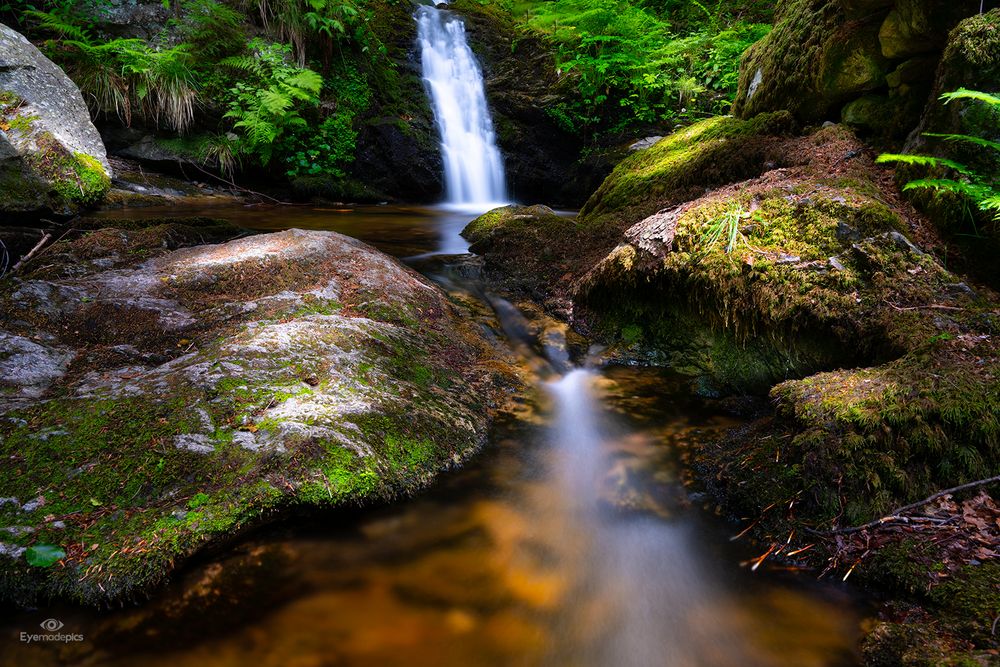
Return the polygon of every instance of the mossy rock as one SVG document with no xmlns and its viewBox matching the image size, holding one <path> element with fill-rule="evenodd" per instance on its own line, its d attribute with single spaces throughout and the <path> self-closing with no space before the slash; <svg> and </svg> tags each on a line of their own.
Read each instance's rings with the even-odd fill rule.
<svg viewBox="0 0 1000 667">
<path fill-rule="evenodd" d="M 828 521 L 840 515 L 846 524 L 859 524 L 942 489 L 990 476 L 1000 469 L 1000 361 L 990 345 L 976 345 L 965 351 L 971 340 L 945 339 L 928 342 L 925 348 L 890 363 L 870 368 L 834 371 L 779 385 L 771 392 L 779 414 L 794 421 L 796 434 L 788 445 L 786 460 L 800 461 L 802 483 L 812 496 L 817 514 Z"/>
<path fill-rule="evenodd" d="M 778 5 L 774 30 L 745 53 L 741 61 L 739 85 L 733 113 L 745 119 L 766 111 L 788 110 L 803 122 L 836 120 L 843 105 L 868 93 L 887 91 L 887 77 L 902 60 L 920 54 L 939 55 L 948 33 L 962 18 L 972 15 L 979 8 L 959 3 L 942 3 L 929 0 L 818 2 L 811 0 L 785 0 Z M 899 94 L 915 104 L 924 104 L 923 90 L 896 89 Z M 917 119 L 916 112 L 910 112 L 898 121 L 909 131 Z"/>
<path fill-rule="evenodd" d="M 930 137 L 927 133 L 962 134 L 1000 141 L 1000 112 L 974 100 L 959 100 L 946 104 L 938 99 L 941 94 L 963 88 L 1000 94 L 1000 9 L 995 9 L 984 14 L 966 19 L 952 31 L 936 75 L 931 98 L 918 125 L 908 138 L 903 152 L 946 157 L 970 166 L 982 174 L 1000 174 L 1000 155 L 977 146 Z M 918 206 L 927 211 L 939 228 L 949 235 L 981 232 L 993 238 L 988 253 L 975 259 L 990 263 L 1000 241 L 1000 227 L 990 222 L 986 215 L 980 215 L 966 202 L 954 195 L 926 190 L 918 190 L 907 193 Z M 942 172 L 915 167 L 903 167 L 898 170 L 901 181 L 946 175 Z"/>
<path fill-rule="evenodd" d="M 251 236 L 222 244 L 168 249 L 161 246 L 231 229 L 221 224 L 171 224 L 89 231 L 56 249 L 57 254 L 86 259 L 80 268 L 54 272 L 42 267 L 24 280 L 6 282 L 0 292 L 4 351 L 0 356 L 0 450 L 8 463 L 0 475 L 4 497 L 17 499 L 0 504 L 0 525 L 22 527 L 4 539 L 0 554 L 0 598 L 27 605 L 55 595 L 90 604 L 145 596 L 185 559 L 207 547 L 295 508 L 320 508 L 381 502 L 421 490 L 442 472 L 470 457 L 485 440 L 491 413 L 514 378 L 504 360 L 440 290 L 409 269 L 361 243 L 330 232 L 293 231 Z M 50 568 L 31 567 L 24 550 L 36 544 L 59 545 L 66 555 Z M 132 252 L 154 246 L 152 254 Z M 113 261 L 102 267 L 101 253 Z"/>
<path fill-rule="evenodd" d="M 861 154 L 861 145 L 845 128 L 833 127 L 807 137 L 776 141 L 775 154 L 812 156 L 808 164 L 776 170 L 654 214 L 629 229 L 618 246 L 576 283 L 573 299 L 575 315 L 616 348 L 618 356 L 670 364 L 727 391 L 762 393 L 783 379 L 802 377 L 818 370 L 896 356 L 916 330 L 894 324 L 895 319 L 884 317 L 884 300 L 895 291 L 921 293 L 930 286 L 958 281 L 906 240 L 909 211 L 886 203 L 870 157 L 854 157 L 840 178 L 827 177 L 847 157 Z M 915 281 L 907 270 L 920 273 Z"/>
<path fill-rule="evenodd" d="M 710 188 L 754 177 L 775 166 L 776 155 L 773 150 L 774 138 L 786 135 L 794 129 L 794 122 L 787 113 L 779 112 L 744 120 L 728 117 L 717 117 L 698 122 L 663 139 L 648 149 L 634 153 L 619 164 L 586 203 L 578 216 L 585 225 L 617 225 L 618 229 L 638 221 L 662 208 L 695 198 Z"/>
<path fill-rule="evenodd" d="M 80 92 L 66 74 L 21 35 L 6 26 L 0 25 L 0 211 L 17 213 L 50 211 L 58 213 L 72 213 L 97 203 L 109 189 L 111 172 L 100 137 L 93 125 Z"/>
</svg>

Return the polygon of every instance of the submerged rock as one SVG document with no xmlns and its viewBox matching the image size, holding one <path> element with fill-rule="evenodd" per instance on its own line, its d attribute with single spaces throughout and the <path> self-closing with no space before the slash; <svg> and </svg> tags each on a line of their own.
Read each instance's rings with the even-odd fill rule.
<svg viewBox="0 0 1000 667">
<path fill-rule="evenodd" d="M 63 71 L 18 33 L 0 24 L 0 212 L 30 212 L 44 210 L 66 213 L 99 200 L 109 188 L 111 171 L 101 139 L 93 124 L 80 92 Z"/>
<path fill-rule="evenodd" d="M 422 488 L 440 472 L 463 461 L 481 446 L 508 367 L 435 285 L 369 246 L 335 233 L 295 230 L 170 251 L 157 241 L 185 230 L 164 224 L 146 229 L 92 231 L 53 250 L 53 267 L 43 267 L 0 295 L 5 346 L 4 365 L 16 364 L 17 355 L 33 354 L 47 361 L 33 372 L 3 377 L 5 389 L 0 395 L 0 451 L 8 462 L 0 476 L 4 496 L 45 498 L 45 512 L 29 521 L 12 505 L 0 505 L 0 525 L 29 523 L 36 532 L 6 539 L 11 546 L 0 560 L 0 597 L 23 602 L 54 593 L 90 603 L 140 594 L 163 579 L 181 558 L 291 506 L 319 507 L 381 501 Z M 35 543 L 54 543 L 67 552 L 60 566 L 42 571 L 9 554 Z M 98 245 L 111 259 L 106 269 L 97 264 Z M 55 428 L 42 443 L 32 440 L 41 428 Z"/>
</svg>

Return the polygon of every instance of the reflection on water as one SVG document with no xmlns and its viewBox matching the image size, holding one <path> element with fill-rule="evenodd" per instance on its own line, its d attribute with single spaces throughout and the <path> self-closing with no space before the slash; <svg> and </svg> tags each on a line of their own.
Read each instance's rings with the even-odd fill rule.
<svg viewBox="0 0 1000 667">
<path fill-rule="evenodd" d="M 830 667 L 856 664 L 857 615 L 847 594 L 781 573 L 749 573 L 736 564 L 747 555 L 726 542 L 732 531 L 691 501 L 681 481 L 681 457 L 686 448 L 735 424 L 711 405 L 691 396 L 681 381 L 659 370 L 612 368 L 599 373 L 577 370 L 558 378 L 551 369 L 564 370 L 565 356 L 528 359 L 547 381 L 536 393 L 520 397 L 516 408 L 498 423 L 491 446 L 470 466 L 446 477 L 432 493 L 386 508 L 324 514 L 261 534 L 192 566 L 147 605 L 103 613 L 57 606 L 18 615 L 1 624 L 0 665 L 90 665 L 171 667 L 443 666 L 499 666 Z M 396 229 L 395 247 L 426 253 L 433 225 L 423 226 L 427 213 L 415 214 L 407 231 L 398 214 L 375 213 L 370 220 Z M 28 647 L 12 639 L 51 616 L 87 638 L 82 644 Z M 532 325 L 505 301 L 493 299 L 510 336 L 526 357 Z M 319 213 L 294 209 L 281 219 L 289 226 L 321 226 Z M 325 226 L 366 238 L 353 216 L 327 219 Z M 240 217 L 241 223 L 264 227 L 264 221 Z"/>
<path fill-rule="evenodd" d="M 423 255 L 428 253 L 459 254 L 468 252 L 468 244 L 459 233 L 478 214 L 458 207 L 440 206 L 366 205 L 322 206 L 278 206 L 264 205 L 240 206 L 215 204 L 202 206 L 185 205 L 161 207 L 119 209 L 100 213 L 99 217 L 112 219 L 119 218 L 186 216 L 203 216 L 226 219 L 235 224 L 259 231 L 273 231 L 291 228 L 333 230 L 364 241 L 393 256 L 404 257 Z"/>
</svg>

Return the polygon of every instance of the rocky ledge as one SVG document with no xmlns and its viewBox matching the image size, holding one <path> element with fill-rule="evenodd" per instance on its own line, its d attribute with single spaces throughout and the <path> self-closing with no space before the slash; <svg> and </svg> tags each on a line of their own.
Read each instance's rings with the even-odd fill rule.
<svg viewBox="0 0 1000 667">
<path fill-rule="evenodd" d="M 143 595 L 187 556 L 290 508 L 377 502 L 420 489 L 440 472 L 465 460 L 483 443 L 492 412 L 511 377 L 505 361 L 438 288 L 394 260 L 357 241 L 332 232 L 291 231 L 238 238 L 214 245 L 196 245 L 240 236 L 241 231 L 213 220 L 167 220 L 95 228 L 55 244 L 24 279 L 6 281 L 0 288 L 0 379 L 0 489 L 0 597 L 22 603 L 53 594 L 89 603 Z"/>
<path fill-rule="evenodd" d="M 741 406 L 757 406 L 754 424 L 690 453 L 705 485 L 760 543 L 762 558 L 783 558 L 848 575 L 896 595 L 864 645 L 869 664 L 952 664 L 994 656 L 998 647 L 991 628 L 999 599 L 1000 548 L 991 527 L 1000 515 L 990 495 L 949 497 L 850 533 L 831 532 L 897 514 L 894 510 L 949 488 L 994 477 L 1000 469 L 1000 348 L 1000 296 L 946 269 L 941 259 L 945 246 L 933 224 L 902 199 L 889 172 L 874 164 L 874 154 L 844 126 L 825 127 L 801 136 L 789 132 L 780 112 L 744 120 L 723 117 L 698 123 L 621 162 L 576 218 L 559 217 L 543 207 L 506 207 L 475 220 L 465 232 L 485 261 L 485 275 L 537 296 L 583 331 L 606 343 L 608 361 L 666 365 L 690 377 L 693 390 Z M 745 395 L 770 397 L 774 411 Z"/>
</svg>

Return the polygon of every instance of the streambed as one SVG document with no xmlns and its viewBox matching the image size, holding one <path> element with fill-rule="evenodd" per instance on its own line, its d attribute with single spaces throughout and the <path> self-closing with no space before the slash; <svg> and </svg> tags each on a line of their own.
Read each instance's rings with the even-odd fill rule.
<svg viewBox="0 0 1000 667">
<path fill-rule="evenodd" d="M 856 664 L 861 608 L 844 590 L 816 583 L 812 576 L 762 568 L 753 574 L 738 564 L 757 553 L 727 538 L 738 530 L 714 516 L 709 500 L 684 490 L 684 456 L 691 445 L 737 423 L 709 402 L 693 397 L 680 379 L 658 370 L 618 368 L 562 375 L 541 355 L 524 362 L 539 371 L 539 387 L 516 400 L 517 408 L 495 426 L 490 447 L 471 465 L 450 475 L 432 493 L 387 507 L 312 516 L 259 533 L 198 560 L 143 606 L 103 612 L 59 606 L 14 615 L 3 623 L 3 634 L 12 639 L 52 617 L 85 640 L 67 644 L 26 645 L 12 640 L 0 646 L 1 663 L 15 665 L 292 665 L 510 665 L 831 666 Z M 435 208 L 399 207 L 179 209 L 144 209 L 142 216 L 211 214 L 263 231 L 296 227 L 335 230 L 360 238 L 399 258 L 465 250 L 457 234 L 470 215 Z M 531 345 L 515 346 L 528 356 Z"/>
</svg>

